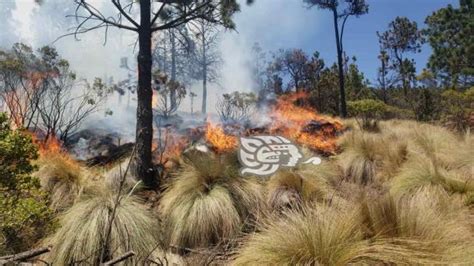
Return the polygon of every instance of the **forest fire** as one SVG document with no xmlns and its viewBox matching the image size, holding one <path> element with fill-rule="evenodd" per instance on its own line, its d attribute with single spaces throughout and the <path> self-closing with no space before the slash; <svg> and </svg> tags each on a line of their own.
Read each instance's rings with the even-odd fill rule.
<svg viewBox="0 0 474 266">
<path fill-rule="evenodd" d="M 313 150 L 326 154 L 333 154 L 336 150 L 336 138 L 338 133 L 342 131 L 344 127 L 340 121 L 326 116 L 318 115 L 314 109 L 302 106 L 297 106 L 298 100 L 303 100 L 308 96 L 304 93 L 293 93 L 295 94 L 285 95 L 280 97 L 269 113 L 271 120 L 269 124 L 262 128 L 251 128 L 242 133 L 237 129 L 227 126 L 226 127 L 208 122 L 205 131 L 205 138 L 209 145 L 218 153 L 226 152 L 234 150 L 237 146 L 237 135 L 241 135 L 272 134 L 285 136 Z"/>
<path fill-rule="evenodd" d="M 32 138 L 33 142 L 38 148 L 38 152 L 41 157 L 43 156 L 47 156 L 53 154 L 58 154 L 62 153 L 67 154 L 61 143 L 56 137 L 52 136 L 51 136 L 46 139 L 41 139 L 33 132 L 29 132 Z"/>
<path fill-rule="evenodd" d="M 206 131 L 205 136 L 207 141 L 212 147 L 218 153 L 226 152 L 234 150 L 237 146 L 237 137 L 230 135 L 225 133 L 223 128 L 217 125 L 215 125 L 210 122 L 208 122 L 206 127 Z"/>
<path fill-rule="evenodd" d="M 162 129 L 154 129 L 159 132 L 158 134 L 158 138 L 154 139 L 152 145 L 152 149 L 154 152 L 154 162 L 165 165 L 169 160 L 174 159 L 180 156 L 182 152 L 188 144 L 189 142 L 187 137 L 183 135 L 179 134 L 173 130 L 168 128 Z"/>
<path fill-rule="evenodd" d="M 312 149 L 325 153 L 334 153 L 336 149 L 336 139 L 337 133 L 342 131 L 344 128 L 341 121 L 330 117 L 317 114 L 316 110 L 309 107 L 301 106 L 297 105 L 298 101 L 303 101 L 308 98 L 306 92 L 293 93 L 295 94 L 285 95 L 280 97 L 270 113 L 272 119 L 272 123 L 270 127 L 270 133 L 274 134 L 278 133 Z"/>
</svg>

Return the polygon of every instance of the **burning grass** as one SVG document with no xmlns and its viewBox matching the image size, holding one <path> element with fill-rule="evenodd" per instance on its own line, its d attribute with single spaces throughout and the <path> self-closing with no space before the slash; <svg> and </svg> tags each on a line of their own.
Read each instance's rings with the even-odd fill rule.
<svg viewBox="0 0 474 266">
<path fill-rule="evenodd" d="M 218 153 L 223 153 L 232 151 L 236 149 L 238 145 L 238 136 L 247 136 L 267 134 L 274 135 L 280 135 L 288 138 L 315 151 L 325 154 L 335 154 L 337 147 L 336 137 L 341 133 L 344 128 L 341 121 L 337 119 L 317 114 L 316 110 L 311 108 L 297 105 L 308 95 L 302 93 L 295 93 L 286 95 L 280 97 L 267 113 L 269 121 L 264 127 L 254 128 L 250 127 L 245 130 L 239 125 L 221 125 L 208 122 L 205 129 L 205 139 L 210 146 Z"/>
<path fill-rule="evenodd" d="M 41 187 L 48 193 L 50 202 L 49 203 L 50 208 L 56 211 L 63 211 L 72 205 L 81 193 L 88 175 L 88 170 L 83 167 L 77 162 L 71 158 L 69 154 L 63 149 L 59 141 L 54 138 L 50 138 L 45 142 L 37 142 L 39 149 L 39 158 L 36 162 L 39 168 L 35 175 L 40 179 Z"/>
<path fill-rule="evenodd" d="M 206 140 L 215 150 L 218 153 L 230 152 L 236 149 L 238 144 L 237 136 L 228 135 L 225 133 L 223 128 L 217 125 L 211 124 L 213 123 L 208 122 L 206 128 L 205 136 Z"/>
<path fill-rule="evenodd" d="M 333 154 L 336 150 L 336 135 L 344 129 L 340 120 L 326 116 L 320 115 L 314 109 L 303 106 L 298 106 L 297 103 L 304 101 L 307 97 L 306 93 L 302 92 L 282 96 L 278 99 L 276 105 L 272 107 L 270 114 L 272 120 L 270 128 L 270 133 L 274 134 L 278 133 L 312 149 L 324 153 Z"/>
<path fill-rule="evenodd" d="M 271 114 L 272 122 L 262 129 L 242 129 L 242 126 L 209 124 L 191 133 L 201 135 L 196 139 L 185 139 L 186 135 L 174 131 L 162 132 L 169 153 L 161 154 L 162 158 L 178 162 L 165 170 L 173 177 L 164 181 L 164 192 L 151 205 L 159 201 L 158 211 L 163 225 L 133 198 L 127 198 L 120 210 L 113 239 L 108 247 L 112 257 L 126 250 L 120 246 L 131 241 L 135 252 L 150 252 L 151 243 L 158 244 L 157 228 L 161 228 L 164 250 L 177 252 L 185 258 L 158 250 L 153 254 L 157 259 L 164 256 L 175 257 L 181 264 L 203 254 L 207 263 L 218 255 L 223 262 L 237 265 L 264 264 L 473 264 L 474 226 L 470 206 L 474 194 L 473 179 L 474 138 L 470 135 L 459 136 L 435 126 L 408 121 L 383 121 L 379 123 L 379 132 L 362 132 L 355 124 L 340 137 L 342 123 L 334 119 L 320 116 L 310 109 L 299 105 L 301 94 L 283 96 L 278 100 Z M 54 143 L 41 148 L 40 171 L 44 185 L 58 203 L 69 202 L 60 210 L 72 205 L 61 217 L 59 231 L 45 243 L 53 243 L 56 248 L 49 259 L 60 264 L 76 260 L 87 252 L 96 260 L 97 239 L 109 214 L 111 188 L 119 175 L 111 170 L 108 182 L 113 183 L 102 193 L 90 195 L 79 190 L 88 171 L 76 163 Z M 267 179 L 240 176 L 238 170 L 240 166 L 235 155 L 238 135 L 277 134 L 285 136 L 305 146 L 302 150 L 309 157 L 315 152 L 338 155 L 324 157 L 321 165 L 300 165 L 292 169 L 284 169 Z M 228 253 L 236 253 L 235 261 L 230 261 Z M 344 121 L 345 126 L 352 121 Z"/>
</svg>

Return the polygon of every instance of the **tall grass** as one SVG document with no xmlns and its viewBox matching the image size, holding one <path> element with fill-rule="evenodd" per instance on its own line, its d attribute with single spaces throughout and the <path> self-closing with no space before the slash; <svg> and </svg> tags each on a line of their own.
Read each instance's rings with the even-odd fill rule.
<svg viewBox="0 0 474 266">
<path fill-rule="evenodd" d="M 432 185 L 441 186 L 447 191 L 451 193 L 470 193 L 474 191 L 474 140 L 469 136 L 461 137 L 455 135 L 444 129 L 435 127 L 428 125 L 421 125 L 414 128 L 409 136 L 410 144 L 409 148 L 410 152 L 408 161 L 401 167 L 399 172 L 395 177 L 391 184 L 391 189 L 393 193 L 407 193 L 418 188 Z"/>
<path fill-rule="evenodd" d="M 60 217 L 59 221 L 60 227 L 55 234 L 45 240 L 43 244 L 50 244 L 54 247 L 51 252 L 47 254 L 46 260 L 51 262 L 55 265 L 80 264 L 99 264 L 102 248 L 105 248 L 106 258 L 111 259 L 131 250 L 138 254 L 126 263 L 137 263 L 144 260 L 146 256 L 152 252 L 159 242 L 157 219 L 133 197 L 124 197 L 117 209 L 108 243 L 104 243 L 106 229 L 111 217 L 116 195 L 102 186 L 92 195 L 85 196 Z"/>
<path fill-rule="evenodd" d="M 396 197 L 388 195 L 378 198 L 373 198 L 363 202 L 362 213 L 369 236 L 386 243 L 388 247 L 387 254 L 391 253 L 395 249 L 401 251 L 406 255 L 400 262 L 413 264 L 418 263 L 425 264 L 474 263 L 474 238 L 470 229 L 470 216 L 468 210 L 463 207 L 461 202 L 451 199 L 447 193 L 441 188 L 430 187 L 419 190 L 413 194 L 400 197 Z"/>
<path fill-rule="evenodd" d="M 291 210 L 285 213 L 284 217 L 273 219 L 262 225 L 261 232 L 252 235 L 250 239 L 239 251 L 234 263 L 236 265 L 343 265 L 363 261 L 371 261 L 371 250 L 360 226 L 360 216 L 357 208 L 351 208 L 347 206 L 336 206 L 320 205 L 315 207 L 306 207 L 302 210 L 298 211 Z"/>
<path fill-rule="evenodd" d="M 408 197 L 396 198 L 389 196 L 368 199 L 359 203 L 350 204 L 343 201 L 338 201 L 331 204 L 319 204 L 305 207 L 298 211 L 290 210 L 282 217 L 269 219 L 263 223 L 258 233 L 253 234 L 239 251 L 234 261 L 235 265 L 336 265 L 359 264 L 447 264 L 454 263 L 470 265 L 474 262 L 474 245 L 468 211 L 458 202 L 452 201 L 444 190 L 421 190 Z"/>
<path fill-rule="evenodd" d="M 312 201 L 323 201 L 335 194 L 332 184 L 340 173 L 339 169 L 331 162 L 324 160 L 321 164 L 316 166 L 311 164 L 301 165 L 293 169 L 283 169 L 274 174 L 266 183 L 267 193 L 267 203 L 272 209 L 279 210 L 297 207 L 302 204 Z"/>
<path fill-rule="evenodd" d="M 344 152 L 337 157 L 344 171 L 345 178 L 355 183 L 365 185 L 376 182 L 381 183 L 385 181 L 395 174 L 399 166 L 406 160 L 407 152 L 407 145 L 405 140 L 397 138 L 397 136 L 392 134 L 385 135 L 380 133 L 379 134 L 356 131 L 347 132 L 341 139 L 340 144 Z"/>
<path fill-rule="evenodd" d="M 246 227 L 254 223 L 265 208 L 265 204 L 262 194 L 261 186 L 257 182 L 237 176 L 238 168 L 236 157 L 216 156 L 204 153 L 191 157 L 182 167 L 168 186 L 162 196 L 160 204 L 160 213 L 164 221 L 164 231 L 166 235 L 166 244 L 180 248 L 199 248 L 212 246 L 236 237 Z"/>
<path fill-rule="evenodd" d="M 58 152 L 52 152 L 41 157 L 37 162 L 39 168 L 35 175 L 40 179 L 41 187 L 49 194 L 50 200 L 50 208 L 57 211 L 62 211 L 71 206 L 80 195 L 88 172 L 83 167 L 73 160 L 68 155 Z"/>
</svg>

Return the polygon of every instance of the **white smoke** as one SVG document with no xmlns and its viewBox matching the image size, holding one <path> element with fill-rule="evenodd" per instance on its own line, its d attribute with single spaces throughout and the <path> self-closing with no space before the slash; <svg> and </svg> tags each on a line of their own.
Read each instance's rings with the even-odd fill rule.
<svg viewBox="0 0 474 266">
<path fill-rule="evenodd" d="M 0 16 L 7 18 L 0 25 L 1 34 L 0 47 L 7 47 L 18 41 L 24 42 L 36 48 L 46 45 L 54 45 L 61 56 L 68 60 L 78 76 L 92 81 L 95 76 L 101 78 L 106 82 L 112 80 L 116 82 L 125 79 L 130 72 L 120 67 L 120 58 L 128 57 L 131 68 L 137 51 L 134 47 L 137 35 L 133 32 L 109 27 L 106 44 L 104 45 L 104 30 L 97 30 L 78 36 L 80 40 L 76 41 L 73 35 L 57 39 L 70 32 L 77 23 L 73 18 L 65 17 L 74 14 L 75 5 L 69 0 L 44 0 L 41 6 L 36 5 L 33 0 L 0 0 Z M 220 67 L 222 76 L 218 83 L 208 85 L 208 111 L 214 112 L 216 102 L 222 94 L 234 91 L 256 91 L 252 76 L 250 65 L 252 61 L 251 48 L 255 42 L 259 42 L 264 50 L 274 50 L 287 47 L 295 47 L 313 37 L 303 25 L 311 25 L 313 32 L 317 21 L 315 11 L 306 11 L 301 0 L 258 0 L 253 6 L 246 6 L 245 0 L 241 0 L 242 11 L 235 15 L 236 31 L 224 31 L 221 39 L 220 48 L 224 64 Z M 125 95 L 121 97 L 114 93 L 104 108 L 112 111 L 114 115 L 105 117 L 104 112 L 97 113 L 92 120 L 87 122 L 88 126 L 96 125 L 134 133 L 136 95 Z M 194 99 L 194 112 L 201 110 L 202 93 L 201 82 L 197 82 L 189 89 L 198 95 Z M 105 14 L 114 14 L 114 8 L 109 1 L 99 0 L 89 0 Z M 182 101 L 181 111 L 190 112 L 190 98 L 188 97 Z"/>
</svg>

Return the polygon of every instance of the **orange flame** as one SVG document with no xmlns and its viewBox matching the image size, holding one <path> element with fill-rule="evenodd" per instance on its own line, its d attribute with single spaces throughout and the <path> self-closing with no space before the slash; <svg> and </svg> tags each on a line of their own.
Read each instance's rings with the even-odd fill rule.
<svg viewBox="0 0 474 266">
<path fill-rule="evenodd" d="M 270 115 L 271 121 L 270 126 L 263 131 L 270 134 L 281 135 L 309 148 L 321 152 L 333 154 L 336 150 L 336 137 L 337 133 L 343 130 L 343 124 L 337 119 L 317 114 L 316 110 L 309 107 L 295 105 L 296 101 L 304 101 L 307 97 L 306 92 L 300 92 L 282 96 L 278 99 L 276 104 L 271 110 Z M 205 134 L 207 142 L 218 152 L 226 152 L 234 150 L 237 146 L 237 137 L 225 133 L 221 126 L 208 123 Z M 249 131 L 245 134 L 252 135 L 256 133 Z M 313 124 L 317 128 L 310 129 Z"/>
<path fill-rule="evenodd" d="M 277 103 L 273 108 L 271 114 L 273 123 L 270 128 L 270 133 L 278 133 L 312 149 L 318 150 L 323 152 L 334 153 L 336 149 L 336 132 L 343 130 L 343 125 L 340 120 L 326 116 L 319 115 L 313 108 L 294 105 L 299 100 L 304 101 L 307 97 L 307 92 L 299 92 L 293 94 L 281 96 L 277 101 Z M 321 126 L 321 128 L 313 131 L 305 129 L 311 121 L 327 126 Z"/>
<path fill-rule="evenodd" d="M 31 132 L 29 133 L 31 136 L 34 144 L 38 147 L 38 151 L 40 156 L 47 156 L 52 154 L 56 154 L 65 153 L 65 151 L 60 141 L 54 136 L 50 136 L 48 139 L 44 140 L 40 140 L 34 133 Z"/>
<path fill-rule="evenodd" d="M 213 125 L 212 123 L 208 122 L 207 124 L 206 131 L 205 135 L 206 139 L 216 151 L 216 152 L 221 153 L 230 151 L 234 150 L 237 146 L 237 137 L 225 134 L 223 128 L 217 125 Z"/>
<path fill-rule="evenodd" d="M 152 108 L 155 109 L 158 107 L 158 91 L 154 90 L 152 90 Z"/>
<path fill-rule="evenodd" d="M 188 140 L 186 137 L 171 131 L 170 129 L 164 129 L 160 135 L 161 139 L 154 139 L 152 146 L 152 150 L 155 151 L 154 161 L 167 165 L 165 164 L 171 159 L 175 159 L 179 157 L 182 153 L 185 148 L 188 144 Z M 159 128 L 154 130 L 160 130 Z"/>
</svg>

